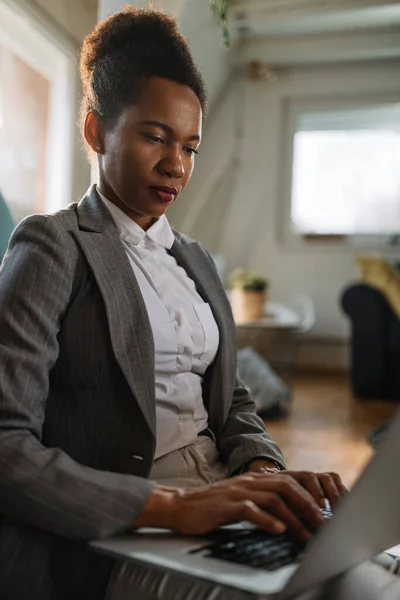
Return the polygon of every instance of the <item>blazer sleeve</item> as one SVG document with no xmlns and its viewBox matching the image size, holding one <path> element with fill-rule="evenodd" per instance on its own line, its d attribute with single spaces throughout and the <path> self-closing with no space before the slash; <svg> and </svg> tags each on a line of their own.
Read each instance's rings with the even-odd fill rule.
<svg viewBox="0 0 400 600">
<path fill-rule="evenodd" d="M 16 519 L 67 538 L 84 541 L 116 534 L 130 528 L 141 511 L 154 485 L 144 478 L 95 470 L 77 463 L 60 449 L 43 447 L 41 437 L 49 388 L 49 373 L 58 358 L 57 335 L 72 292 L 78 257 L 78 251 L 66 230 L 55 216 L 36 215 L 24 220 L 13 233 L 0 273 L 0 514 L 7 518 Z"/>
<path fill-rule="evenodd" d="M 227 461 L 229 467 L 229 471 L 232 475 L 238 472 L 251 461 L 257 458 L 263 458 L 274 461 L 282 469 L 286 468 L 284 457 L 278 445 L 270 436 L 263 421 L 255 412 L 255 404 L 248 388 L 243 385 L 238 376 L 236 376 L 232 404 L 224 427 L 218 441 L 221 457 Z"/>
</svg>

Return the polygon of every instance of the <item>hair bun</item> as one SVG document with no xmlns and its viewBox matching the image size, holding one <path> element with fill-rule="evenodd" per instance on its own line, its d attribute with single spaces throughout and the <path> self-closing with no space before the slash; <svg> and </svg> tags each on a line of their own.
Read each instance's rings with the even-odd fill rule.
<svg viewBox="0 0 400 600">
<path fill-rule="evenodd" d="M 96 67 L 102 60 L 116 54 L 124 52 L 128 46 L 143 45 L 163 48 L 166 42 L 171 46 L 171 41 L 178 38 L 179 42 L 179 51 L 182 52 L 182 43 L 186 44 L 188 53 L 189 51 L 186 40 L 180 33 L 175 20 L 171 17 L 160 11 L 152 9 L 142 9 L 126 5 L 120 12 L 111 15 L 97 24 L 93 32 L 85 38 L 81 53 L 80 72 L 83 85 L 88 85 Z M 178 43 L 176 48 L 178 52 Z"/>
</svg>

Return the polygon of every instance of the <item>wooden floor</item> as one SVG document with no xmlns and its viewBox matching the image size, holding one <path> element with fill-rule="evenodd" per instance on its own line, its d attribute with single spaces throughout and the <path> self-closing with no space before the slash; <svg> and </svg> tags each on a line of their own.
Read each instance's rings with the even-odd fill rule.
<svg viewBox="0 0 400 600">
<path fill-rule="evenodd" d="M 308 374 L 299 376 L 294 386 L 292 411 L 289 417 L 281 421 L 267 421 L 267 426 L 272 436 L 279 444 L 284 453 L 289 468 L 319 471 L 336 471 L 341 475 L 345 485 L 350 486 L 357 477 L 371 456 L 373 451 L 367 441 L 367 437 L 372 428 L 386 421 L 395 411 L 399 405 L 391 402 L 362 401 L 354 399 L 350 391 L 346 374 Z"/>
</svg>

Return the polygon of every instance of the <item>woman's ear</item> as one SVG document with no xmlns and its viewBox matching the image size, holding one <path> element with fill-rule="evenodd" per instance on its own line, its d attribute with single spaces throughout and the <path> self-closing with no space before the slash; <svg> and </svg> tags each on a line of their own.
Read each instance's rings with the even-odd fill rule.
<svg viewBox="0 0 400 600">
<path fill-rule="evenodd" d="M 98 154 L 102 154 L 104 151 L 104 145 L 103 124 L 102 119 L 99 113 L 95 110 L 92 110 L 87 113 L 85 120 L 84 127 L 84 134 L 86 141 L 92 149 L 92 150 Z"/>
</svg>

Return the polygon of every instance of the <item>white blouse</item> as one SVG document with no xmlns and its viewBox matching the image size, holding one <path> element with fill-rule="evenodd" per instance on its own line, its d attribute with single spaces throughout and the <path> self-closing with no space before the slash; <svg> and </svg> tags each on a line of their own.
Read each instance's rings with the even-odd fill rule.
<svg viewBox="0 0 400 600">
<path fill-rule="evenodd" d="M 172 247 L 175 238 L 165 215 L 159 218 L 146 232 L 117 207 L 99 193 L 112 217 L 139 285 L 148 313 L 154 339 L 155 353 L 155 383 L 157 439 L 155 459 L 193 442 L 200 431 L 207 427 L 209 418 L 202 399 L 202 379 L 207 367 L 215 358 L 219 344 L 219 332 L 209 304 L 203 301 L 196 289 L 194 282 L 167 251 Z"/>
</svg>

